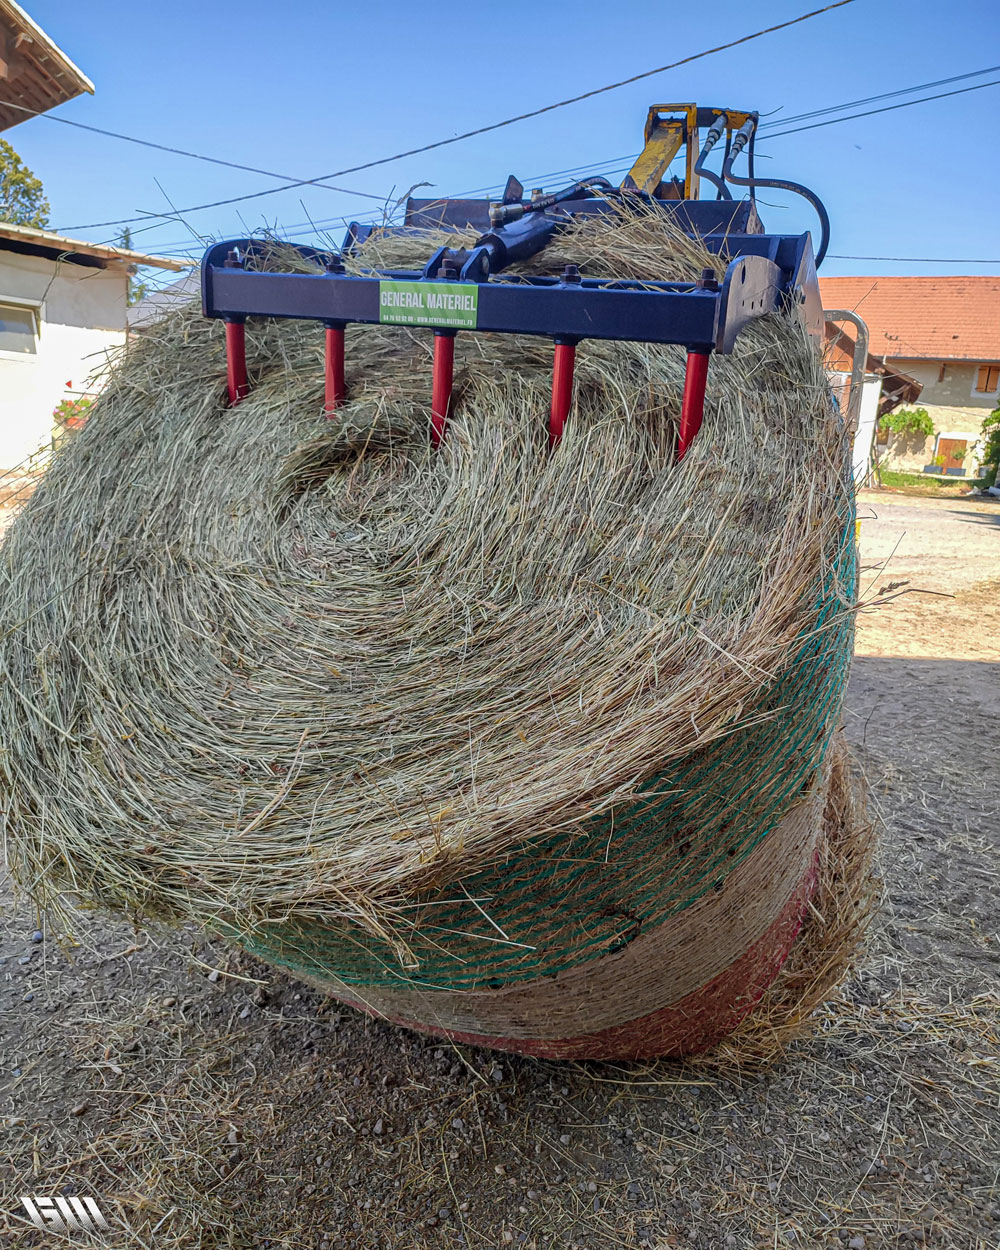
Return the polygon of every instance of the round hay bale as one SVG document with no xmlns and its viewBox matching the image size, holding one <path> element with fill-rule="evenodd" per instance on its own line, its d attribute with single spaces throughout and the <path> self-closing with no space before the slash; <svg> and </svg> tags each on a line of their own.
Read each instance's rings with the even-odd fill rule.
<svg viewBox="0 0 1000 1250">
<path fill-rule="evenodd" d="M 252 394 L 236 408 L 225 407 L 222 325 L 182 309 L 130 344 L 85 428 L 59 456 L 4 544 L 0 716 L 9 836 L 16 873 L 44 902 L 64 889 L 139 916 L 197 920 L 354 1004 L 423 1029 L 541 1055 L 635 1055 L 703 1050 L 733 1029 L 774 978 L 799 928 L 822 856 L 824 802 L 851 648 L 856 583 L 848 437 L 813 344 L 790 313 L 748 327 L 731 357 L 712 357 L 704 429 L 681 465 L 673 457 L 685 360 L 679 348 L 588 341 L 579 347 L 575 407 L 557 449 L 546 446 L 551 346 L 535 339 L 467 333 L 457 337 L 455 398 L 444 446 L 429 447 L 430 332 L 354 325 L 348 332 L 348 403 L 329 420 L 322 414 L 322 331 L 310 322 L 250 322 L 246 332 Z M 586 274 L 689 279 L 720 260 L 643 209 L 577 225 L 531 263 L 538 272 L 575 262 Z M 356 263 L 405 263 L 443 239 L 375 238 Z M 290 263 L 277 246 L 266 263 Z"/>
<path fill-rule="evenodd" d="M 787 958 L 761 998 L 731 1034 L 702 1061 L 719 1068 L 766 1064 L 782 1057 L 791 1043 L 808 1031 L 812 1014 L 833 995 L 847 972 L 856 963 L 881 894 L 882 883 L 876 865 L 876 827 L 867 810 L 867 788 L 847 748 L 842 731 L 836 733 L 831 744 L 829 776 L 816 871 L 816 887 L 804 913 L 802 926 Z"/>
</svg>

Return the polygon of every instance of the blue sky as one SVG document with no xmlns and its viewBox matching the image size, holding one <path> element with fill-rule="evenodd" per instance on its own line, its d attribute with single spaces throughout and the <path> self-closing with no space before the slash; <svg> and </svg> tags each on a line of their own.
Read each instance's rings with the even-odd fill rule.
<svg viewBox="0 0 1000 1250">
<path fill-rule="evenodd" d="M 285 7 L 256 0 L 127 5 L 108 1 L 24 0 L 32 16 L 95 82 L 96 94 L 62 105 L 59 116 L 300 178 L 311 178 L 474 128 L 632 75 L 819 7 L 819 0 L 768 0 L 753 6 L 729 0 L 686 6 L 643 0 L 610 5 L 604 0 L 510 0 L 501 6 L 445 8 L 388 0 L 335 4 L 306 0 Z M 379 210 L 374 196 L 402 195 L 413 183 L 430 182 L 434 194 L 453 194 L 500 183 L 513 171 L 530 186 L 544 173 L 584 164 L 613 168 L 638 148 L 647 105 L 681 100 L 759 110 L 770 121 L 1000 64 L 1000 7 L 995 0 L 859 0 L 809 22 L 561 110 L 432 152 L 337 179 L 350 193 L 301 187 L 237 205 L 196 212 L 135 234 L 134 245 L 148 251 L 199 253 L 198 236 L 229 237 L 266 223 L 307 241 L 312 220 L 340 239 L 343 221 Z M 995 137 L 1000 85 L 760 143 L 760 173 L 805 182 L 825 199 L 834 225 L 830 253 L 869 256 L 988 258 L 991 265 L 827 260 L 823 273 L 1000 273 L 1000 168 Z M 93 240 L 113 237 L 118 226 L 85 228 L 88 224 L 205 203 L 279 185 L 272 179 L 146 149 L 36 118 L 4 135 L 45 183 L 53 227 Z M 772 231 L 795 232 L 814 226 L 809 206 L 766 191 L 761 214 Z M 997 70 L 937 92 L 1000 79 Z"/>
</svg>

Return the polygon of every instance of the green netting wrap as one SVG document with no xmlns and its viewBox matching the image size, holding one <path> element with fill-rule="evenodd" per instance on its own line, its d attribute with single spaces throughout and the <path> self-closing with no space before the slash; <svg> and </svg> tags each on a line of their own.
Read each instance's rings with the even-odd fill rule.
<svg viewBox="0 0 1000 1250">
<path fill-rule="evenodd" d="M 840 717 L 853 646 L 856 552 L 852 507 L 831 566 L 822 574 L 816 613 L 782 673 L 743 716 L 748 726 L 672 765 L 647 783 L 638 800 L 589 822 L 577 832 L 537 838 L 488 870 L 414 900 L 408 925 L 399 927 L 408 952 L 401 967 L 399 946 L 349 926 L 290 923 L 265 926 L 250 934 L 233 934 L 252 952 L 294 972 L 363 989 L 408 986 L 454 990 L 494 989 L 567 970 L 618 950 L 698 900 L 706 891 L 721 889 L 727 877 L 772 831 L 821 768 Z"/>
</svg>

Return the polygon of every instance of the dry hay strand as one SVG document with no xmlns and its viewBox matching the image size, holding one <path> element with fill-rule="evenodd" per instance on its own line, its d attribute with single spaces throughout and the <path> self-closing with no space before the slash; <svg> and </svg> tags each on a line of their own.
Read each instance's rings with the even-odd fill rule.
<svg viewBox="0 0 1000 1250">
<path fill-rule="evenodd" d="M 816 1011 L 831 999 L 863 955 L 867 934 L 881 898 L 882 882 L 877 866 L 878 824 L 868 809 L 866 785 L 841 732 L 833 740 L 815 890 L 798 936 L 785 963 L 759 1003 L 730 1036 L 709 1053 L 689 1061 L 722 1069 L 765 1066 L 784 1058 L 790 1044 L 808 1035 L 816 1025 Z"/>
<path fill-rule="evenodd" d="M 536 338 L 467 333 L 457 336 L 454 408 L 442 450 L 429 447 L 430 332 L 352 325 L 348 338 L 348 402 L 329 420 L 323 416 L 322 333 L 312 322 L 251 321 L 247 333 L 252 394 L 234 410 L 225 408 L 223 328 L 192 307 L 174 312 L 128 347 L 83 430 L 60 454 L 5 541 L 0 632 L 2 771 L 9 855 L 20 882 L 50 906 L 61 889 L 136 914 L 230 926 L 244 935 L 292 919 L 352 927 L 391 941 L 417 892 L 443 889 L 545 834 L 579 831 L 633 797 L 663 767 L 734 733 L 816 620 L 817 581 L 834 566 L 850 510 L 846 433 L 814 346 L 793 315 L 773 315 L 746 329 L 731 357 L 713 357 L 703 431 L 681 465 L 673 461 L 685 359 L 681 347 L 588 341 L 579 347 L 575 406 L 559 448 L 546 447 L 552 346 Z M 692 279 L 721 259 L 642 208 L 576 226 L 531 264 L 539 272 L 573 261 L 586 275 Z M 375 237 L 356 264 L 406 264 L 449 236 Z M 854 611 L 854 580 L 834 588 L 842 614 Z M 267 263 L 288 263 L 278 247 Z"/>
</svg>

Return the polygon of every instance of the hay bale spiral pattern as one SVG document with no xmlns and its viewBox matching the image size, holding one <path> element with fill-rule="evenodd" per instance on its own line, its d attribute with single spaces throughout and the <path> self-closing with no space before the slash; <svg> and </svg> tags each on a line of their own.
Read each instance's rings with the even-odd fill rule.
<svg viewBox="0 0 1000 1250">
<path fill-rule="evenodd" d="M 855 587 L 847 437 L 814 348 L 792 315 L 773 316 L 745 331 L 732 357 L 712 357 L 704 430 L 680 466 L 673 454 L 684 368 L 681 348 L 589 342 L 579 347 L 576 403 L 561 444 L 549 454 L 546 430 L 551 347 L 535 339 L 468 333 L 457 338 L 455 402 L 444 447 L 429 448 L 430 332 L 355 326 L 348 333 L 348 403 L 329 421 L 322 413 L 322 334 L 313 323 L 252 321 L 246 332 L 253 393 L 234 410 L 224 407 L 223 328 L 187 308 L 128 346 L 84 432 L 60 455 L 4 545 L 0 646 L 4 800 L 15 871 L 44 899 L 66 889 L 141 916 L 196 919 L 362 1003 L 399 989 L 486 993 L 595 966 L 714 895 L 819 786 L 844 689 Z M 640 210 L 573 228 L 531 266 L 650 279 L 691 278 L 720 260 Z M 404 264 L 442 240 L 375 238 L 356 264 Z M 804 888 L 801 873 L 788 897 L 759 904 L 764 930 Z"/>
</svg>

